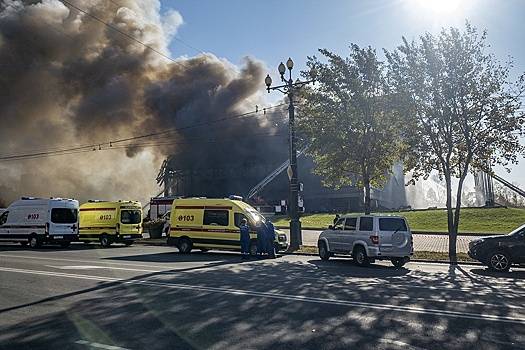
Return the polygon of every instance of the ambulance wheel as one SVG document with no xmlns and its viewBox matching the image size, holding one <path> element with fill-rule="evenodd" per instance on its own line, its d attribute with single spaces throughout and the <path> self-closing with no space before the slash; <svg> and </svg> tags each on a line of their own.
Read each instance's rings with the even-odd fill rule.
<svg viewBox="0 0 525 350">
<path fill-rule="evenodd" d="M 100 243 L 102 247 L 106 248 L 110 246 L 111 245 L 111 241 L 108 235 L 107 234 L 103 234 L 100 238 Z"/>
<path fill-rule="evenodd" d="M 179 252 L 183 254 L 187 254 L 191 252 L 192 248 L 192 242 L 187 238 L 181 238 L 178 245 Z"/>
<path fill-rule="evenodd" d="M 31 235 L 28 242 L 30 247 L 34 249 L 40 248 L 42 244 L 41 240 L 40 240 L 36 234 L 32 234 L 34 235 Z"/>
<path fill-rule="evenodd" d="M 70 246 L 71 242 L 69 241 L 63 241 L 65 242 L 61 242 L 60 245 L 63 248 L 68 248 Z"/>
<path fill-rule="evenodd" d="M 258 251 L 257 248 L 257 243 L 256 241 L 252 241 L 250 245 L 250 251 L 249 249 L 250 256 L 256 256 Z"/>
<path fill-rule="evenodd" d="M 125 246 L 130 246 L 135 242 L 131 241 L 126 241 L 124 242 Z"/>
</svg>

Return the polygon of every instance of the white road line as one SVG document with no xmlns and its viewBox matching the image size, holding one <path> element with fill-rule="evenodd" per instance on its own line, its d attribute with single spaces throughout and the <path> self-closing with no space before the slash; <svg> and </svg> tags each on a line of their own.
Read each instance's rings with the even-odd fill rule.
<svg viewBox="0 0 525 350">
<path fill-rule="evenodd" d="M 183 290 L 188 290 L 215 293 L 247 296 L 258 297 L 289 301 L 328 304 L 379 310 L 387 310 L 397 312 L 431 315 L 454 318 L 459 318 L 508 323 L 521 324 L 525 324 L 525 317 L 518 317 L 504 316 L 482 313 L 473 313 L 405 306 L 342 300 L 331 298 L 320 298 L 286 294 L 225 288 L 209 287 L 194 285 L 159 282 L 138 279 L 134 280 L 127 279 L 75 274 L 63 273 L 44 271 L 9 268 L 0 267 L 0 271 L 69 278 L 92 280 L 125 284 L 149 286 Z"/>
<path fill-rule="evenodd" d="M 471 305 L 491 307 L 503 307 L 511 309 L 516 309 L 520 310 L 525 309 L 525 306 L 519 306 L 508 304 L 499 303 L 499 304 L 481 302 L 460 300 L 438 299 L 425 298 L 400 295 L 387 296 L 389 299 L 410 300 L 424 301 L 438 303 L 449 303 L 465 305 Z M 85 265 L 77 266 L 64 266 L 44 265 L 47 267 L 63 270 L 91 270 L 101 269 L 110 270 L 119 270 L 139 272 L 158 273 L 162 273 L 162 270 L 151 270 L 139 269 L 123 268 L 108 266 Z M 371 284 L 360 283 L 359 287 L 369 287 Z M 356 281 L 351 284 L 354 288 L 356 285 Z M 348 287 L 348 285 L 340 285 L 343 287 Z"/>
<path fill-rule="evenodd" d="M 68 262 L 73 262 L 86 263 L 93 264 L 93 262 L 97 261 L 102 264 L 127 266 L 144 267 L 158 268 L 160 266 L 145 264 L 138 264 L 132 263 L 118 262 L 108 261 L 104 259 L 94 260 L 83 260 L 75 259 L 57 258 L 43 257 L 29 256 L 25 256 L 6 254 L 0 254 L 0 257 L 16 258 L 25 260 L 29 260 L 33 259 L 38 260 L 61 261 Z M 159 262 L 159 264 L 165 263 L 167 262 Z"/>
<path fill-rule="evenodd" d="M 129 271 L 140 272 L 157 273 L 161 273 L 166 270 L 155 270 L 139 269 L 125 268 L 109 266 L 91 265 L 67 266 L 46 265 L 44 266 L 62 270 L 93 270 L 97 269 L 106 270 L 118 270 Z"/>
<path fill-rule="evenodd" d="M 413 346 L 409 344 L 408 343 L 393 339 L 385 338 L 379 339 L 379 342 L 390 345 L 394 345 L 400 348 L 411 350 L 426 350 L 426 349 L 419 347 Z"/>
<path fill-rule="evenodd" d="M 322 276 L 318 277 L 302 276 L 295 273 L 287 275 L 301 279 L 307 279 L 319 281 L 324 280 L 328 280 L 326 286 L 335 286 L 339 285 L 344 286 L 348 283 L 356 284 L 356 282 L 364 284 L 363 287 L 378 287 L 385 288 L 385 283 L 381 280 L 376 278 L 358 277 L 352 277 L 352 279 L 345 277 L 341 278 L 341 281 L 336 280 L 333 276 Z M 158 266 L 152 265 L 116 262 L 101 260 L 85 260 L 58 258 L 53 258 L 30 256 L 4 254 L 0 254 L 0 257 L 12 257 L 27 260 L 35 259 L 40 260 L 60 261 L 69 262 L 78 262 L 92 264 L 97 261 L 101 264 L 110 265 L 116 265 L 138 267 L 147 267 L 154 268 Z M 467 287 L 446 286 L 442 287 L 426 286 L 417 286 L 408 283 L 402 284 L 393 282 L 388 284 L 388 288 L 407 288 L 411 290 L 416 289 L 443 291 L 452 291 L 479 294 L 479 290 L 475 289 L 479 286 L 474 285 Z M 143 272 L 152 273 L 169 272 L 172 274 L 178 273 L 177 269 L 171 268 L 156 270 L 137 269 L 127 268 L 122 268 L 107 266 L 106 268 L 111 269 L 127 271 Z M 201 271 L 210 267 L 203 266 Z M 426 299 L 430 301 L 436 301 L 431 299 Z M 234 261 L 232 264 L 236 264 Z M 59 268 L 55 266 L 53 268 Z M 182 268 L 184 271 L 186 268 Z M 503 287 L 505 285 L 501 283 Z M 513 294 L 519 294 L 515 292 Z M 487 305 L 485 303 L 480 304 Z"/>
<path fill-rule="evenodd" d="M 102 349 L 111 350 L 130 350 L 122 347 L 104 344 L 99 343 L 95 342 L 91 342 L 83 340 L 78 340 L 74 343 L 81 345 L 85 345 L 89 347 Z"/>
</svg>

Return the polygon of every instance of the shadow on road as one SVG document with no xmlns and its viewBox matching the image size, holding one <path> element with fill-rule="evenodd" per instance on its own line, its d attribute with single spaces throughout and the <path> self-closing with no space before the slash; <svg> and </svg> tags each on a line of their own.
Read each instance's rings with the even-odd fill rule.
<svg viewBox="0 0 525 350">
<path fill-rule="evenodd" d="M 240 264 L 238 254 L 189 254 L 160 253 L 110 258 L 114 260 L 160 262 L 209 262 L 215 266 L 204 265 L 189 271 L 173 270 L 144 274 L 117 282 L 99 282 L 93 287 L 40 300 L 40 305 L 61 304 L 61 310 L 41 316 L 29 316 L 22 325 L 3 327 L 0 337 L 0 348 L 87 348 L 73 343 L 79 339 L 133 349 L 210 349 L 350 349 L 512 349 L 521 347 L 524 325 L 519 323 L 482 320 L 482 316 L 466 318 L 460 315 L 494 315 L 503 318 L 523 316 L 524 287 L 520 277 L 503 281 L 496 276 L 482 275 L 476 270 L 463 272 L 454 268 L 448 271 L 434 272 L 411 270 L 375 265 L 369 268 L 358 268 L 349 260 L 322 261 L 314 259 L 305 262 L 281 259 L 256 261 Z M 499 284 L 500 293 L 486 287 L 485 283 Z M 29 307 L 33 309 L 37 303 L 18 306 L 17 313 Z M 1 310 L 4 316 L 12 310 Z M 443 317 L 442 312 L 454 312 Z"/>
<path fill-rule="evenodd" d="M 31 248 L 27 245 L 23 245 L 15 243 L 6 243 L 2 242 L 0 245 L 0 252 L 11 251 L 26 251 L 49 252 L 54 252 L 75 251 L 79 250 L 96 249 L 101 247 L 97 244 L 73 243 L 67 248 L 63 248 L 58 245 L 50 245 L 46 244 L 39 248 Z M 115 248 L 119 247 L 119 245 L 114 245 Z M 126 247 L 123 244 L 122 247 Z"/>
</svg>

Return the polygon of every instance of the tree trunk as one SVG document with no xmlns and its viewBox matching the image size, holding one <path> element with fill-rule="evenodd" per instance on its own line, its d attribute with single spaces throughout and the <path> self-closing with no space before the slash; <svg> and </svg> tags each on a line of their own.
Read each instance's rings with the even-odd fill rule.
<svg viewBox="0 0 525 350">
<path fill-rule="evenodd" d="M 363 180 L 364 184 L 364 204 L 365 214 L 367 215 L 371 213 L 371 207 L 370 188 L 370 180 L 368 176 L 365 176 Z"/>
<path fill-rule="evenodd" d="M 457 237 L 459 228 L 460 213 L 461 207 L 462 189 L 466 175 L 466 171 L 465 174 L 460 177 L 457 190 L 456 200 L 456 204 L 454 212 L 453 229 L 450 233 L 449 243 L 449 247 L 450 251 L 449 256 L 452 256 L 451 253 L 452 252 L 451 248 L 453 247 L 453 256 L 456 258 L 455 263 L 457 259 Z"/>
<path fill-rule="evenodd" d="M 457 261 L 456 245 L 457 237 L 457 231 L 454 227 L 454 213 L 452 207 L 452 184 L 451 177 L 450 173 L 445 174 L 446 182 L 446 188 L 447 198 L 446 202 L 448 230 L 449 238 L 449 259 L 450 263 L 455 264 Z"/>
</svg>

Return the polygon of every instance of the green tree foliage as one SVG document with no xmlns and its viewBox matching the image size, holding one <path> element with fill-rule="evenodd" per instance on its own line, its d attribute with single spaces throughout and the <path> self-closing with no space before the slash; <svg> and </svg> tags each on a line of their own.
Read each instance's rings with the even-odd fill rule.
<svg viewBox="0 0 525 350">
<path fill-rule="evenodd" d="M 409 152 L 404 160 L 406 167 L 413 170 L 413 179 L 428 177 L 431 171 L 437 171 L 445 179 L 447 191 L 447 213 L 449 237 L 449 256 L 452 262 L 456 260 L 456 242 L 460 216 L 461 197 L 465 176 L 475 169 L 489 170 L 495 164 L 507 164 L 517 162 L 519 154 L 525 151 L 519 140 L 524 133 L 525 115 L 519 111 L 521 104 L 520 98 L 525 90 L 523 74 L 515 83 L 508 83 L 511 63 L 501 64 L 487 51 L 486 32 L 480 33 L 467 23 L 464 32 L 454 28 L 444 30 L 438 35 L 425 34 L 417 41 L 409 42 L 403 38 L 403 44 L 392 52 L 385 52 L 388 63 L 388 78 L 391 90 L 396 96 L 397 108 L 404 117 L 405 139 L 410 145 Z M 453 183 L 453 178 L 457 178 L 457 188 Z"/>
<path fill-rule="evenodd" d="M 313 78 L 312 74 L 315 70 L 316 86 L 302 91 L 302 105 L 298 122 L 299 131 L 310 143 L 308 153 L 313 157 L 315 165 L 314 172 L 321 176 L 325 185 L 336 189 L 348 185 L 354 185 L 364 190 L 365 213 L 370 213 L 371 205 L 370 198 L 371 186 L 379 188 L 385 184 L 394 163 L 399 160 L 402 143 L 398 133 L 397 117 L 389 106 L 389 99 L 383 65 L 377 58 L 375 50 L 369 47 L 361 48 L 352 43 L 349 58 L 344 58 L 324 49 L 319 51 L 328 60 L 325 64 L 315 57 L 309 57 L 308 66 L 312 69 L 302 74 L 308 78 Z"/>
</svg>

